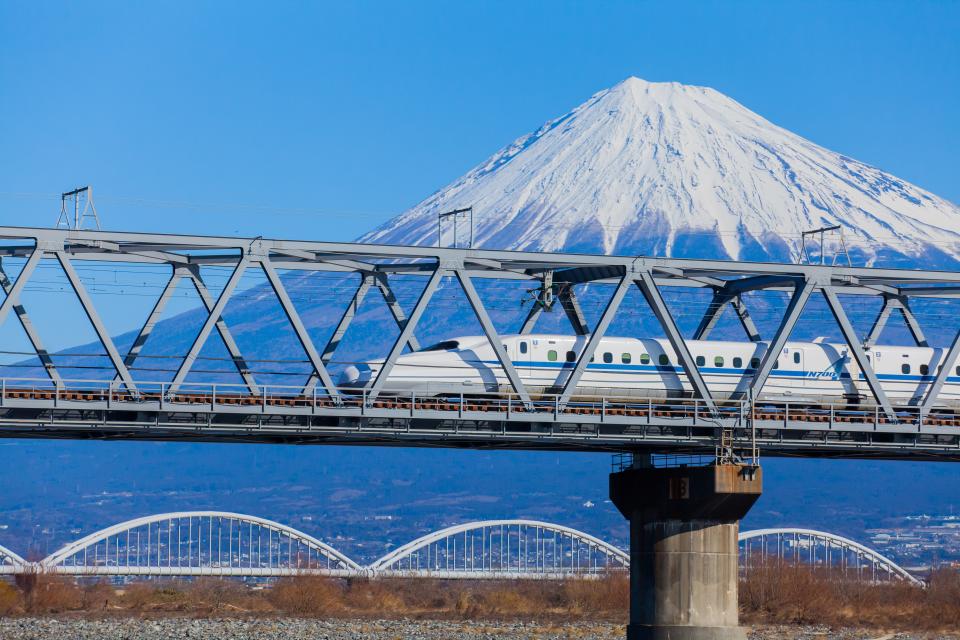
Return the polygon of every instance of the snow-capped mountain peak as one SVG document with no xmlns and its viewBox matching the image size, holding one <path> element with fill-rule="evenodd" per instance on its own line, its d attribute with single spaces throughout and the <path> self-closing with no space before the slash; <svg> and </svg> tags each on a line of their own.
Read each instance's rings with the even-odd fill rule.
<svg viewBox="0 0 960 640">
<path fill-rule="evenodd" d="M 513 142 L 445 188 L 366 236 L 361 241 L 420 245 L 437 243 L 437 213 L 473 205 L 477 247 L 492 248 L 793 261 L 800 255 L 800 235 L 804 230 L 839 224 L 856 263 L 908 263 L 921 258 L 931 265 L 960 262 L 960 207 L 882 171 L 819 146 L 777 126 L 713 89 L 673 83 L 653 83 L 631 77 Z"/>
</svg>

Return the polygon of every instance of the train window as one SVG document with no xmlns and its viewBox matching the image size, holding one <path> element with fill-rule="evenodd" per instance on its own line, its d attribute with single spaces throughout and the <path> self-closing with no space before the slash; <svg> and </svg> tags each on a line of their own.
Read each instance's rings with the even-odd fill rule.
<svg viewBox="0 0 960 640">
<path fill-rule="evenodd" d="M 575 362 L 577 358 L 576 353 L 576 352 L 571 350 L 566 352 L 566 361 L 569 362 Z"/>
<path fill-rule="evenodd" d="M 669 357 L 665 354 L 660 354 L 658 360 L 660 365 L 669 365 L 670 363 Z"/>
<path fill-rule="evenodd" d="M 919 371 L 921 375 L 925 376 L 929 374 L 929 366 L 926 364 L 921 364 L 919 368 Z"/>
<path fill-rule="evenodd" d="M 910 364 L 906 363 L 902 363 L 901 370 L 903 374 L 908 374 L 911 372 L 911 368 Z"/>
<path fill-rule="evenodd" d="M 649 354 L 645 353 L 643 353 L 640 357 L 640 362 L 643 364 L 649 364 L 650 362 L 650 358 Z M 958 375 L 960 375 L 960 366 L 957 367 L 958 371 Z"/>
<path fill-rule="evenodd" d="M 603 355 L 603 362 L 608 364 L 613 362 L 613 354 L 609 352 L 605 352 Z"/>
<path fill-rule="evenodd" d="M 760 364 L 760 359 L 758 358 L 751 358 L 750 363 L 750 368 L 755 369 L 759 368 Z"/>
<path fill-rule="evenodd" d="M 621 362 L 624 364 L 630 364 L 632 360 L 632 357 L 630 353 L 621 353 Z"/>
<path fill-rule="evenodd" d="M 801 363 L 801 355 L 799 351 L 795 351 L 793 355 L 793 362 L 797 364 Z"/>
<path fill-rule="evenodd" d="M 526 341 L 521 341 L 519 344 L 519 350 L 521 354 L 526 354 L 528 351 L 528 345 Z"/>
<path fill-rule="evenodd" d="M 774 363 L 773 369 L 779 369 L 779 359 L 776 359 Z"/>
<path fill-rule="evenodd" d="M 696 366 L 701 367 L 705 366 L 705 357 L 701 355 L 697 356 L 696 357 Z"/>
<path fill-rule="evenodd" d="M 714 366 L 717 367 L 723 367 L 724 365 L 724 358 L 721 356 L 716 356 L 714 359 Z"/>
<path fill-rule="evenodd" d="M 558 360 L 558 355 L 556 350 L 549 350 L 547 354 L 547 357 L 548 361 L 554 362 Z"/>
<path fill-rule="evenodd" d="M 958 365 L 957 367 L 956 365 L 955 371 L 958 376 L 960 376 L 960 365 Z"/>
<path fill-rule="evenodd" d="M 739 357 L 735 357 L 733 360 L 733 367 L 738 369 L 742 368 L 743 364 L 743 360 Z"/>
</svg>

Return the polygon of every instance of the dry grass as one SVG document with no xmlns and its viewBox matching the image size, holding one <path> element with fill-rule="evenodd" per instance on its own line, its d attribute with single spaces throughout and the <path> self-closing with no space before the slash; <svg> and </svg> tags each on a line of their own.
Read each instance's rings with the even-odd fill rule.
<svg viewBox="0 0 960 640">
<path fill-rule="evenodd" d="M 234 580 L 210 578 L 187 581 L 147 581 L 116 587 L 104 582 L 82 583 L 51 576 L 20 577 L 15 586 L 0 580 L 0 615 L 51 615 L 73 612 L 79 615 L 162 616 L 284 616 L 335 618 L 422 618 L 480 620 L 513 620 L 626 622 L 630 588 L 625 574 L 612 574 L 597 580 L 539 581 L 488 581 L 403 579 L 343 580 L 304 576 L 281 579 L 265 587 L 253 587 Z M 803 624 L 919 630 L 960 629 L 960 572 L 943 570 L 933 576 L 926 590 L 901 583 L 883 584 L 850 581 L 804 567 L 757 568 L 740 585 L 741 616 L 746 624 Z"/>
<path fill-rule="evenodd" d="M 838 626 L 892 628 L 920 630 L 960 629 L 960 571 L 943 570 L 933 574 L 926 589 L 903 583 L 876 584 L 844 578 L 840 575 L 801 566 L 771 566 L 752 570 L 748 579 L 741 581 L 740 588 L 741 615 L 744 621 L 756 623 L 823 624 Z"/>
</svg>

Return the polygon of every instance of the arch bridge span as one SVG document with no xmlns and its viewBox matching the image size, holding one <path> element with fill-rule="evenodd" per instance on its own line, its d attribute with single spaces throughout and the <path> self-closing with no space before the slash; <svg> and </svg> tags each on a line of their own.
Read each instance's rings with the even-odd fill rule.
<svg viewBox="0 0 960 640">
<path fill-rule="evenodd" d="M 576 577 L 596 577 L 629 569 L 629 554 L 614 545 L 582 531 L 559 524 L 527 519 L 506 519 L 469 522 L 441 529 L 399 546 L 365 566 L 326 543 L 292 527 L 260 517 L 230 512 L 209 510 L 165 513 L 133 519 L 100 530 L 62 547 L 39 562 L 29 562 L 11 550 L 0 546 L 0 575 L 34 572 L 81 576 L 226 576 L 258 578 L 310 575 L 337 577 L 471 579 L 560 579 Z M 741 571 L 791 563 L 823 568 L 856 579 L 874 581 L 904 580 L 920 585 L 921 581 L 891 559 L 857 542 L 832 533 L 800 528 L 772 528 L 741 532 L 739 537 Z"/>
</svg>

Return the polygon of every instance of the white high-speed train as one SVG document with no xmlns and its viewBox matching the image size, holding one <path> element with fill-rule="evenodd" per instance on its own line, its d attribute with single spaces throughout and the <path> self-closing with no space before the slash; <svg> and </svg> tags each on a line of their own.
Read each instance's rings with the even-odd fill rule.
<svg viewBox="0 0 960 640">
<path fill-rule="evenodd" d="M 597 396 L 633 398 L 688 398 L 693 391 L 668 340 L 662 339 L 606 337 L 601 340 L 576 389 L 575 396 Z M 383 386 L 385 392 L 415 392 L 426 395 L 511 392 L 509 381 L 485 336 L 464 336 L 448 340 L 399 357 Z M 854 403 L 873 400 L 862 372 L 845 345 L 828 343 L 819 338 L 813 342 L 786 342 L 758 399 L 804 401 L 821 404 Z M 503 335 L 504 349 L 530 393 L 554 393 L 564 382 L 589 336 L 537 335 Z M 873 347 L 866 353 L 886 393 L 893 404 L 905 404 L 922 397 L 934 379 L 946 349 L 882 345 Z M 745 394 L 752 376 L 768 346 L 767 342 L 693 341 L 686 342 L 707 385 L 717 400 Z M 384 360 L 373 360 L 344 369 L 339 385 L 360 389 L 372 383 L 382 366 Z M 938 404 L 960 406 L 960 365 L 955 365 L 939 395 Z"/>
</svg>

